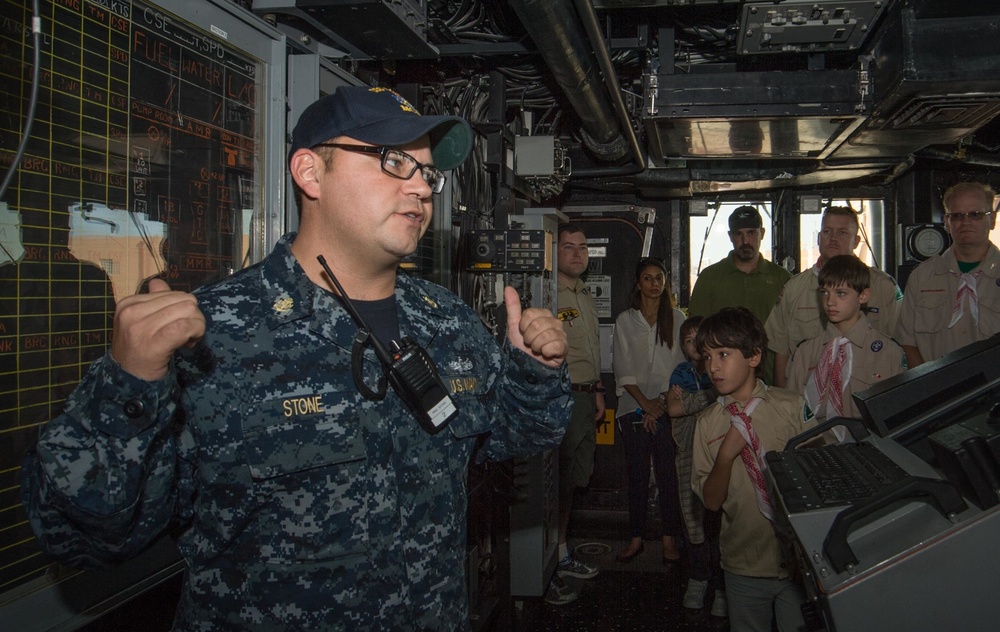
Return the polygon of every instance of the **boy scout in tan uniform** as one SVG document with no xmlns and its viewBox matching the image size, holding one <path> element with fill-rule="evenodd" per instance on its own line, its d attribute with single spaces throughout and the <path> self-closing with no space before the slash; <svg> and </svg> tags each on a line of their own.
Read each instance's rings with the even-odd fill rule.
<svg viewBox="0 0 1000 632">
<path fill-rule="evenodd" d="M 871 270 L 853 255 L 839 255 L 826 262 L 817 281 L 821 287 L 820 298 L 828 323 L 823 333 L 800 344 L 794 353 L 789 371 L 787 388 L 803 394 L 809 407 L 820 421 L 835 417 L 861 417 L 852 396 L 879 381 L 904 371 L 904 356 L 902 348 L 887 335 L 873 327 L 861 308 L 869 296 L 868 280 Z M 839 440 L 843 440 L 847 434 L 840 428 L 833 430 Z"/>
<path fill-rule="evenodd" d="M 903 370 L 903 350 L 892 338 L 873 327 L 869 319 L 861 312 L 859 321 L 844 334 L 833 324 L 829 322 L 821 335 L 803 342 L 796 350 L 790 366 L 787 388 L 802 393 L 810 373 L 814 371 L 825 347 L 841 336 L 847 338 L 853 346 L 853 359 L 849 383 L 843 394 L 843 410 L 840 416 L 860 419 L 860 412 L 853 400 L 852 394 L 868 389 L 877 382 L 898 374 Z"/>
<path fill-rule="evenodd" d="M 938 359 L 950 352 L 977 341 L 985 339 L 1000 331 L 1000 251 L 988 238 L 995 225 L 994 192 L 987 184 L 964 182 L 949 188 L 943 196 L 946 229 L 954 242 L 945 252 L 920 264 L 909 277 L 906 298 L 903 303 L 896 336 L 906 353 L 907 365 L 912 368 L 924 362 Z"/>
<path fill-rule="evenodd" d="M 822 333 L 827 323 L 818 299 L 819 282 L 818 276 L 824 262 L 837 255 L 852 254 L 860 242 L 857 213 L 849 207 L 830 207 L 825 211 L 818 240 L 820 259 L 814 266 L 794 276 L 784 287 L 777 303 L 765 323 L 769 349 L 775 353 L 775 385 L 787 386 L 789 361 L 799 344 Z M 880 270 L 870 268 L 870 292 L 866 306 L 869 325 L 891 336 L 895 329 L 903 296 L 893 278 Z"/>
</svg>

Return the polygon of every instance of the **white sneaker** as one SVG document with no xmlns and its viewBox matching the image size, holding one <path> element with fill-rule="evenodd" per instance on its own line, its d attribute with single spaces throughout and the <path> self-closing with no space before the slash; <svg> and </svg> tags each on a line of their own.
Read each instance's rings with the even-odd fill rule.
<svg viewBox="0 0 1000 632">
<path fill-rule="evenodd" d="M 702 609 L 704 606 L 704 599 L 708 583 L 707 580 L 701 581 L 692 579 L 688 581 L 682 604 L 684 608 L 693 609 Z"/>
<path fill-rule="evenodd" d="M 718 617 L 728 617 L 728 604 L 725 591 L 717 589 L 711 609 L 711 615 Z"/>
</svg>

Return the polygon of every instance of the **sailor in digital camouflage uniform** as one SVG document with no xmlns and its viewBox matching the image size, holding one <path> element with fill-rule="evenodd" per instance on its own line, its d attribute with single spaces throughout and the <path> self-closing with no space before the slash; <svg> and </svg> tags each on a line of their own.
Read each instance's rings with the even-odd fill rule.
<svg viewBox="0 0 1000 632">
<path fill-rule="evenodd" d="M 471 128 L 456 117 L 422 117 L 395 92 L 344 87 L 307 108 L 294 132 L 289 162 L 301 208 L 301 232 L 283 237 L 266 260 L 194 295 L 171 291 L 161 280 L 150 282 L 150 292 L 120 301 L 111 352 L 93 365 L 60 416 L 48 423 L 22 471 L 23 499 L 43 549 L 61 561 L 84 567 L 109 566 L 137 554 L 165 533 L 173 533 L 189 568 L 173 628 L 177 630 L 451 630 L 468 628 L 464 563 L 466 547 L 466 470 L 478 443 L 477 459 L 502 459 L 558 446 L 571 406 L 563 326 L 549 311 L 521 308 L 515 291 L 507 288 L 508 332 L 502 349 L 486 331 L 474 311 L 443 288 L 396 271 L 399 259 L 412 252 L 430 222 L 432 189 L 443 175 L 428 163 L 450 170 L 463 162 L 471 147 Z M 408 336 L 428 350 L 459 410 L 448 426 L 436 434 L 427 433 L 391 388 L 381 402 L 363 398 L 352 376 L 351 347 L 359 326 L 344 310 L 316 259 L 322 253 L 346 290 L 385 338 Z M 375 391 L 383 371 L 368 344 L 361 363 L 364 383 Z M 396 147 L 364 153 L 350 147 Z"/>
</svg>

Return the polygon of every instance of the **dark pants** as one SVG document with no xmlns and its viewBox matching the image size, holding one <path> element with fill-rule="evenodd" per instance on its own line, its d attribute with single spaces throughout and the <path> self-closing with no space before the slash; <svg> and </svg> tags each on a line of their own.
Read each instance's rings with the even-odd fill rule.
<svg viewBox="0 0 1000 632">
<path fill-rule="evenodd" d="M 676 445 L 672 437 L 666 416 L 660 419 L 656 433 L 645 432 L 641 420 L 641 416 L 634 413 L 628 413 L 618 418 L 619 434 L 622 438 L 627 456 L 629 509 L 631 537 L 643 537 L 648 506 L 650 467 L 651 458 L 658 488 L 663 536 L 679 536 L 681 527 L 675 458 Z"/>
<path fill-rule="evenodd" d="M 687 543 L 689 554 L 690 578 L 699 581 L 710 581 L 710 585 L 717 590 L 725 590 L 724 577 L 720 562 L 719 540 L 721 523 L 721 512 L 714 512 L 706 509 L 703 520 L 705 535 L 703 542 L 698 544 Z"/>
</svg>

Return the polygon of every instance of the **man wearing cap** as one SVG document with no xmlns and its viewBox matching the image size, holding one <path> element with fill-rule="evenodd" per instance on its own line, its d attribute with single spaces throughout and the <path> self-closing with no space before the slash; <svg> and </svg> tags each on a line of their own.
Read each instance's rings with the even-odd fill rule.
<svg viewBox="0 0 1000 632">
<path fill-rule="evenodd" d="M 725 307 L 743 306 L 750 310 L 762 323 L 766 321 L 777 300 L 782 288 L 791 276 L 789 272 L 760 255 L 759 248 L 765 234 L 761 216 L 755 207 L 744 205 L 735 209 L 729 218 L 729 236 L 734 248 L 726 258 L 703 269 L 700 273 L 691 294 L 688 309 L 689 316 L 708 316 Z M 773 354 L 768 354 L 763 371 L 765 381 L 772 384 L 773 364 Z"/>
<path fill-rule="evenodd" d="M 289 164 L 300 208 L 300 233 L 285 235 L 265 261 L 193 294 L 172 291 L 159 279 L 150 282 L 150 293 L 120 300 L 110 353 L 94 363 L 62 413 L 47 424 L 22 469 L 22 498 L 43 549 L 64 563 L 87 567 L 109 566 L 139 553 L 167 532 L 174 537 L 188 567 L 174 630 L 467 629 L 465 565 L 466 547 L 466 469 L 476 447 L 479 460 L 530 454 L 559 444 L 571 406 L 562 324 L 548 310 L 522 309 L 515 291 L 506 288 L 507 336 L 502 348 L 483 328 L 476 313 L 447 290 L 397 270 L 401 259 L 413 252 L 431 220 L 433 194 L 442 191 L 445 171 L 459 166 L 470 152 L 473 131 L 460 117 L 422 116 L 398 94 L 382 88 L 343 87 L 306 108 L 292 134 Z M 427 431 L 395 389 L 385 387 L 386 371 L 364 329 L 390 349 L 405 337 L 425 350 L 455 408 L 439 426 Z M 344 309 L 347 296 L 353 301 L 365 327 Z"/>
<path fill-rule="evenodd" d="M 815 265 L 793 277 L 783 288 L 780 296 L 765 324 L 769 349 L 775 353 L 775 366 L 774 385 L 784 388 L 790 358 L 800 343 L 821 335 L 826 327 L 826 317 L 820 305 L 818 276 L 824 262 L 835 256 L 854 253 L 860 242 L 858 213 L 848 206 L 831 206 L 824 211 L 817 240 L 820 256 Z M 880 270 L 870 268 L 870 295 L 865 307 L 866 318 L 874 328 L 890 336 L 894 333 L 903 296 L 893 278 Z"/>
<path fill-rule="evenodd" d="M 990 337 L 1000 331 L 1000 250 L 990 241 L 990 234 L 996 224 L 995 191 L 987 184 L 976 182 L 961 182 L 950 187 L 943 196 L 945 227 L 952 239 L 952 245 L 941 254 L 922 262 L 909 276 L 895 337 L 903 348 L 909 369 L 937 359 L 962 347 Z"/>
</svg>

